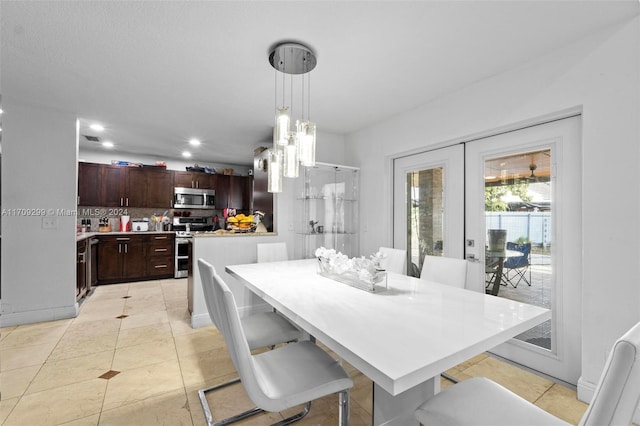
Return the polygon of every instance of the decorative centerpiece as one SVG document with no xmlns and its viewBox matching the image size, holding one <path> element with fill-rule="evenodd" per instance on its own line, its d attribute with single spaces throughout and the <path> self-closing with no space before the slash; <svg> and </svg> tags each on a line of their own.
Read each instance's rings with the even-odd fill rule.
<svg viewBox="0 0 640 426">
<path fill-rule="evenodd" d="M 380 268 L 380 261 L 385 255 L 379 252 L 372 254 L 369 259 L 364 257 L 356 258 L 351 258 L 333 249 L 328 249 L 321 247 L 316 250 L 315 254 L 318 260 L 319 269 L 318 273 L 323 276 L 357 288 L 371 292 L 379 292 L 387 290 L 387 272 Z"/>
</svg>

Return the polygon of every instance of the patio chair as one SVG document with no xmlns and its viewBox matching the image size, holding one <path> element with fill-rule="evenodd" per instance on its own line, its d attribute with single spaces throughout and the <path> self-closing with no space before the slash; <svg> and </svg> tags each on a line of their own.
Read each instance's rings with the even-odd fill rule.
<svg viewBox="0 0 640 426">
<path fill-rule="evenodd" d="M 522 256 L 510 257 L 505 260 L 503 265 L 502 284 L 505 285 L 510 285 L 515 288 L 517 287 L 520 282 L 524 280 L 527 285 L 531 286 L 530 254 L 531 252 L 531 243 L 526 243 L 518 244 L 511 242 L 507 242 L 506 246 L 507 250 L 519 251 L 524 254 Z"/>
<path fill-rule="evenodd" d="M 415 411 L 415 417 L 422 425 L 483 425 L 502 426 L 535 425 L 570 425 L 564 421 L 552 415 L 500 385 L 484 377 L 475 377 L 461 382 L 444 390 L 427 401 Z M 579 422 L 579 426 L 630 425 L 640 397 L 640 322 L 615 342 L 597 386 L 591 403 Z"/>
</svg>

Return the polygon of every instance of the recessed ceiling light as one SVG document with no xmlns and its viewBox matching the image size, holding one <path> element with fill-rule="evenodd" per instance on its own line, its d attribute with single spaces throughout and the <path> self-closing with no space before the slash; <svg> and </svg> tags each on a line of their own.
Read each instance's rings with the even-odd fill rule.
<svg viewBox="0 0 640 426">
<path fill-rule="evenodd" d="M 95 131 L 103 131 L 104 129 L 105 128 L 101 125 L 96 123 L 90 125 L 90 128 Z"/>
<path fill-rule="evenodd" d="M 3 111 L 0 107 L 0 115 L 1 113 L 2 115 Z"/>
<path fill-rule="evenodd" d="M 103 141 L 102 144 L 103 147 L 108 148 L 113 148 L 114 146 L 113 142 L 109 141 Z"/>
<path fill-rule="evenodd" d="M 191 157 L 191 153 L 187 151 L 183 151 L 185 152 L 182 152 L 182 156 L 187 158 Z"/>
<path fill-rule="evenodd" d="M 198 146 L 202 143 L 197 139 L 193 138 L 189 140 L 189 144 L 193 146 Z"/>
</svg>

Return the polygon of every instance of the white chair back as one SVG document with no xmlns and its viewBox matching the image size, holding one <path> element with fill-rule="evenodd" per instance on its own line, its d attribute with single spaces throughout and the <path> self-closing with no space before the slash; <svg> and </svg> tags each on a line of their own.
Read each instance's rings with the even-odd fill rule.
<svg viewBox="0 0 640 426">
<path fill-rule="evenodd" d="M 221 324 L 218 308 L 215 302 L 215 296 L 213 292 L 213 276 L 215 272 L 214 266 L 201 258 L 198 261 L 198 265 L 205 301 L 210 318 L 218 330 L 222 333 Z"/>
<path fill-rule="evenodd" d="M 426 255 L 424 259 L 420 278 L 460 288 L 465 288 L 467 273 L 467 261 L 463 259 L 459 259 L 439 256 Z"/>
<path fill-rule="evenodd" d="M 380 247 L 378 251 L 385 255 L 381 261 L 380 266 L 387 271 L 403 274 L 406 274 L 406 250 L 384 247 Z"/>
<path fill-rule="evenodd" d="M 276 243 L 261 243 L 257 244 L 257 262 L 260 263 L 267 262 L 284 261 L 289 260 L 288 255 L 287 246 L 285 242 L 278 242 Z"/>
<path fill-rule="evenodd" d="M 604 370 L 595 391 L 593 399 L 578 425 L 582 426 L 619 425 L 628 425 L 632 423 L 632 419 L 640 399 L 640 366 L 638 362 L 640 355 L 640 323 L 638 323 L 616 341 L 605 365 Z"/>
</svg>

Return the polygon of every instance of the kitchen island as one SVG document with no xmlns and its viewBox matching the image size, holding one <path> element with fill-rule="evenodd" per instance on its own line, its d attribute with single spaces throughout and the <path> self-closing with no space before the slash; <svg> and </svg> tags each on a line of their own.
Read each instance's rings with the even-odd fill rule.
<svg viewBox="0 0 640 426">
<path fill-rule="evenodd" d="M 252 293 L 225 272 L 225 266 L 230 265 L 252 263 L 257 262 L 257 255 L 256 244 L 261 243 L 272 243 L 284 241 L 284 237 L 272 232 L 265 233 L 208 233 L 194 234 L 191 243 L 191 255 L 192 267 L 188 279 L 188 294 L 191 319 L 191 327 L 198 328 L 212 324 L 207 310 L 201 285 L 200 276 L 197 266 L 197 259 L 202 258 L 211 263 L 215 268 L 217 272 L 228 284 L 235 296 L 239 311 L 241 316 L 271 309 L 264 301 Z"/>
</svg>

